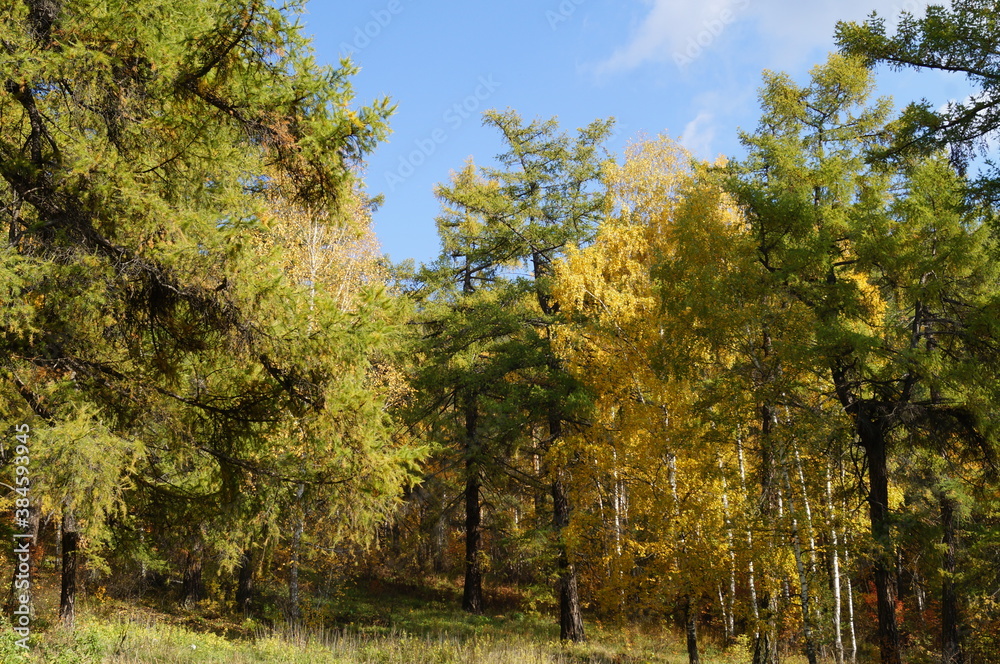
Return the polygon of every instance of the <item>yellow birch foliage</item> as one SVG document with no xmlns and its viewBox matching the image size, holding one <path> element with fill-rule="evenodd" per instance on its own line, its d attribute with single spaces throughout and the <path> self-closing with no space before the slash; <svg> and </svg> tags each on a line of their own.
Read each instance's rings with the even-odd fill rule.
<svg viewBox="0 0 1000 664">
<path fill-rule="evenodd" d="M 722 451 L 710 443 L 711 422 L 700 410 L 694 385 L 697 375 L 664 370 L 665 346 L 677 344 L 690 356 L 692 348 L 704 348 L 704 367 L 709 367 L 709 346 L 699 339 L 697 301 L 682 292 L 717 287 L 712 283 L 675 289 L 658 274 L 658 267 L 677 253 L 679 233 L 687 233 L 686 246 L 704 252 L 691 258 L 708 263 L 732 255 L 740 225 L 738 216 L 717 187 L 696 176 L 686 152 L 666 137 L 632 144 L 622 165 L 609 165 L 605 177 L 612 194 L 608 216 L 592 246 L 571 251 L 557 269 L 553 293 L 570 323 L 558 332 L 556 345 L 570 371 L 589 386 L 594 400 L 591 426 L 567 441 L 580 461 L 573 473 L 578 492 L 588 494 L 589 509 L 575 519 L 576 540 L 592 548 L 578 552 L 590 576 L 584 580 L 603 610 L 614 611 L 625 606 L 665 611 L 681 596 L 710 594 L 728 573 L 729 561 L 718 461 Z M 673 291 L 678 289 L 681 306 L 663 307 Z M 706 270 L 691 265 L 688 279 L 702 278 Z"/>
</svg>

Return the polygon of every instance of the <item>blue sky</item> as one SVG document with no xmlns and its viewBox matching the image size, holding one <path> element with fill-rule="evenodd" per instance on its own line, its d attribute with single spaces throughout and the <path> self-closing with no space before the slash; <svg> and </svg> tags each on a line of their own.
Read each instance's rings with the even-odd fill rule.
<svg viewBox="0 0 1000 664">
<path fill-rule="evenodd" d="M 875 9 L 892 23 L 902 9 L 921 14 L 926 3 L 915 0 L 842 0 L 836 3 L 793 0 L 509 0 L 505 2 L 386 0 L 351 1 L 311 0 L 303 17 L 305 32 L 312 37 L 318 60 L 331 64 L 348 54 L 362 70 L 353 80 L 359 103 L 388 94 L 398 105 L 390 138 L 369 157 L 366 181 L 371 194 L 384 193 L 385 203 L 375 216 L 375 227 L 384 251 L 395 261 L 411 258 L 419 262 L 434 259 L 439 251 L 434 220 L 440 209 L 432 189 L 470 158 L 487 165 L 502 148 L 498 133 L 481 125 L 481 111 L 491 108 L 515 108 L 525 119 L 558 117 L 561 127 L 571 132 L 597 118 L 616 117 L 617 132 L 607 147 L 618 156 L 635 136 L 664 133 L 677 138 L 699 158 L 740 155 L 737 129 L 753 130 L 759 115 L 757 93 L 763 69 L 784 71 L 804 83 L 812 66 L 823 61 L 833 46 L 833 29 L 837 19 L 861 21 Z M 943 73 L 879 72 L 879 94 L 891 95 L 899 105 L 923 97 L 938 105 L 970 93 L 964 79 Z"/>
</svg>

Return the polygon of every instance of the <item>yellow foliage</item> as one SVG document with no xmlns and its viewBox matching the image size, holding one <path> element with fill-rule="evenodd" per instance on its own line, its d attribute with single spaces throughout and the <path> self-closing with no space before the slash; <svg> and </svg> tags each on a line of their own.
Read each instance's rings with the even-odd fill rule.
<svg viewBox="0 0 1000 664">
<path fill-rule="evenodd" d="M 592 534 L 576 538 L 585 543 L 604 538 L 607 548 L 601 559 L 605 576 L 591 581 L 602 603 L 616 603 L 628 585 L 648 602 L 662 602 L 664 597 L 696 587 L 709 590 L 727 573 L 729 558 L 718 458 L 734 454 L 718 446 L 696 400 L 696 392 L 690 380 L 678 378 L 659 367 L 665 343 L 701 347 L 693 319 L 703 314 L 684 304 L 667 311 L 665 300 L 692 301 L 705 290 L 719 287 L 714 283 L 696 283 L 715 268 L 735 271 L 741 267 L 733 253 L 744 227 L 739 213 L 718 187 L 700 173 L 683 149 L 663 136 L 654 141 L 641 141 L 629 147 L 625 163 L 608 165 L 604 174 L 612 194 L 608 215 L 592 245 L 570 250 L 555 271 L 553 294 L 569 322 L 552 339 L 568 370 L 590 388 L 594 402 L 591 426 L 567 440 L 581 461 L 574 473 L 575 484 L 596 508 L 577 518 L 572 528 Z M 683 247 L 685 264 L 676 267 L 669 283 L 658 270 L 678 257 L 678 247 Z"/>
</svg>

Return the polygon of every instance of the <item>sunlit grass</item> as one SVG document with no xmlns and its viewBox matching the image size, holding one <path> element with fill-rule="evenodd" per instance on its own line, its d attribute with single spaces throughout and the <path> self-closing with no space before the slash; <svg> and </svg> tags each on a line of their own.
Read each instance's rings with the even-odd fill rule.
<svg viewBox="0 0 1000 664">
<path fill-rule="evenodd" d="M 610 630 L 592 626 L 588 644 L 564 646 L 555 639 L 538 637 L 535 625 L 523 630 L 503 628 L 487 618 L 472 631 L 466 616 L 454 611 L 454 633 L 443 616 L 437 616 L 421 634 L 396 628 L 372 630 L 366 628 L 329 630 L 304 628 L 252 629 L 252 636 L 242 639 L 231 639 L 170 622 L 156 613 L 135 610 L 113 616 L 82 615 L 73 634 L 55 626 L 33 640 L 30 656 L 20 656 L 6 645 L 0 651 L 3 661 L 54 664 L 89 663 L 131 664 L 196 662 L 210 664 L 309 664 L 313 663 L 350 664 L 591 664 L 681 664 L 688 661 L 681 645 L 668 634 L 657 635 L 638 629 Z M 707 664 L 741 664 L 748 661 L 745 651 L 715 652 L 708 647 L 701 660 Z"/>
<path fill-rule="evenodd" d="M 306 608 L 306 626 L 279 625 L 272 628 L 255 619 L 236 620 L 216 604 L 204 603 L 189 611 L 166 602 L 160 607 L 115 601 L 102 595 L 84 601 L 73 633 L 51 623 L 55 608 L 46 598 L 38 603 L 41 608 L 28 655 L 15 647 L 9 625 L 0 634 L 0 662 L 7 664 L 171 664 L 175 663 L 246 664 L 687 664 L 684 642 L 665 625 L 609 625 L 594 619 L 587 620 L 588 643 L 576 645 L 561 644 L 550 606 L 533 610 L 522 602 L 496 602 L 493 612 L 478 616 L 460 611 L 454 589 L 429 583 L 418 589 L 344 588 L 325 602 L 312 598 Z M 750 664 L 748 638 L 726 650 L 704 637 L 701 646 L 702 664 Z M 803 661 L 791 656 L 783 661 L 793 664 Z"/>
</svg>

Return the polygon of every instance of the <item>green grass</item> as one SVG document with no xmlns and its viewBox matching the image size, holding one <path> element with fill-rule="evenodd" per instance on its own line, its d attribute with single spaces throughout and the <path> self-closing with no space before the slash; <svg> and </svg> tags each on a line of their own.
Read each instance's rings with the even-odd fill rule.
<svg viewBox="0 0 1000 664">
<path fill-rule="evenodd" d="M 58 626 L 47 626 L 42 615 L 36 621 L 37 629 L 27 656 L 16 648 L 8 625 L 0 637 L 0 661 L 5 663 L 46 664 L 171 664 L 175 663 L 246 664 L 685 664 L 687 659 L 682 642 L 665 629 L 607 626 L 591 620 L 587 625 L 589 641 L 585 644 L 566 646 L 559 643 L 558 632 L 549 611 L 520 610 L 515 602 L 507 603 L 510 608 L 475 617 L 459 610 L 453 589 L 443 586 L 403 589 L 382 587 L 344 590 L 337 597 L 307 606 L 307 626 L 295 629 L 284 626 L 269 629 L 254 620 L 236 621 L 208 603 L 190 611 L 167 611 L 93 598 L 83 606 L 72 634 Z M 751 658 L 742 644 L 723 652 L 706 643 L 702 648 L 703 664 L 748 664 Z"/>
<path fill-rule="evenodd" d="M 73 635 L 58 629 L 51 630 L 32 646 L 31 657 L 13 658 L 10 650 L 0 650 L 4 662 L 43 662 L 50 664 L 105 662 L 119 664 L 199 662 L 209 664 L 309 664 L 313 663 L 374 664 L 450 664 L 455 663 L 526 664 L 641 663 L 682 664 L 687 658 L 672 645 L 646 635 L 621 633 L 610 639 L 607 633 L 598 632 L 586 645 L 563 647 L 556 641 L 539 641 L 530 637 L 483 629 L 473 636 L 463 637 L 440 633 L 436 636 L 414 634 L 403 631 L 375 635 L 349 631 L 287 630 L 260 632 L 252 639 L 230 640 L 209 632 L 197 632 L 185 626 L 161 622 L 149 616 L 136 614 L 117 620 L 88 616 L 82 617 Z M 734 664 L 750 661 L 734 654 L 713 656 L 707 652 L 703 658 L 706 664 Z"/>
</svg>

